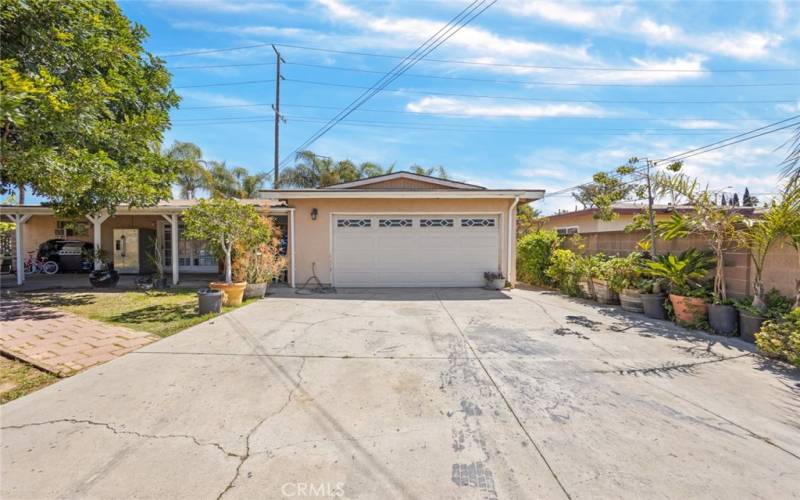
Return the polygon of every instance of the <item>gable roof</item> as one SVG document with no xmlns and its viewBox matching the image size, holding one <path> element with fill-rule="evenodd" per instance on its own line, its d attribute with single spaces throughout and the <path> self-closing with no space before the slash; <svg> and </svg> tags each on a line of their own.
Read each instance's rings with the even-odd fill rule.
<svg viewBox="0 0 800 500">
<path fill-rule="evenodd" d="M 383 183 L 396 180 L 409 180 L 431 185 L 433 189 L 440 188 L 458 189 L 469 190 L 482 190 L 486 188 L 472 184 L 413 173 L 406 171 L 400 171 L 359 180 L 341 183 L 325 187 L 320 189 L 348 189 L 352 188 L 369 189 L 371 185 Z"/>
</svg>

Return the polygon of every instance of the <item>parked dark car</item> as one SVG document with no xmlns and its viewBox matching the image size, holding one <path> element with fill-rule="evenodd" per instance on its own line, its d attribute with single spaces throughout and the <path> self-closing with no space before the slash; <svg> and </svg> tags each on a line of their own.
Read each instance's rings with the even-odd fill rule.
<svg viewBox="0 0 800 500">
<path fill-rule="evenodd" d="M 91 256 L 93 248 L 93 244 L 88 242 L 77 240 L 52 239 L 45 242 L 39 246 L 38 255 L 43 258 L 57 262 L 61 272 L 90 272 L 93 268 L 93 264 Z"/>
</svg>

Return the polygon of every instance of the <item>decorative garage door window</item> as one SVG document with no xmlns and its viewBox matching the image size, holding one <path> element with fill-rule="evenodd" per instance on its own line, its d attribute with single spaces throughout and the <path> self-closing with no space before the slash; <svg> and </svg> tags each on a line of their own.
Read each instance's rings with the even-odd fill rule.
<svg viewBox="0 0 800 500">
<path fill-rule="evenodd" d="M 461 220 L 461 227 L 495 227 L 495 218 L 465 218 Z"/>
<path fill-rule="evenodd" d="M 379 227 L 412 227 L 412 219 L 379 219 Z"/>
<path fill-rule="evenodd" d="M 337 227 L 371 227 L 371 219 L 367 218 L 363 219 L 337 219 Z"/>
<path fill-rule="evenodd" d="M 454 219 L 420 219 L 420 227 L 454 227 Z"/>
</svg>

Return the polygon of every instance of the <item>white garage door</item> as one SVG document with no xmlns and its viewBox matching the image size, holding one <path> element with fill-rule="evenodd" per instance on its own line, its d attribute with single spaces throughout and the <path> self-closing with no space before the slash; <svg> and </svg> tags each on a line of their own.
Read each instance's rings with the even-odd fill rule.
<svg viewBox="0 0 800 500">
<path fill-rule="evenodd" d="M 333 239 L 332 252 L 334 285 L 340 287 L 409 287 L 420 286 L 443 287 L 464 287 L 483 286 L 483 272 L 499 270 L 500 256 L 500 220 L 498 215 L 334 215 L 333 220 Z"/>
</svg>

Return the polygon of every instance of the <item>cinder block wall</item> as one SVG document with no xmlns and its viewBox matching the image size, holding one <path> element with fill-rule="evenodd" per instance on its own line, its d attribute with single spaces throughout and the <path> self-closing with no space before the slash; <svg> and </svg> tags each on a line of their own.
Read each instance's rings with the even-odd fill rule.
<svg viewBox="0 0 800 500">
<path fill-rule="evenodd" d="M 796 250 L 786 242 L 779 242 L 773 246 L 767 257 L 762 277 L 767 289 L 776 288 L 785 296 L 793 297 L 795 293 L 796 280 L 800 278 L 800 264 Z M 753 291 L 753 276 L 752 261 L 747 250 L 739 248 L 731 248 L 725 253 L 726 279 L 729 294 L 735 298 L 751 295 Z M 613 255 L 626 254 L 638 248 L 636 243 L 646 236 L 646 232 L 642 231 L 628 233 L 620 231 L 588 234 L 581 234 L 586 252 Z M 668 241 L 658 240 L 656 244 L 659 253 L 678 253 L 689 248 L 710 249 L 706 239 L 699 236 L 693 236 L 689 238 Z"/>
</svg>

